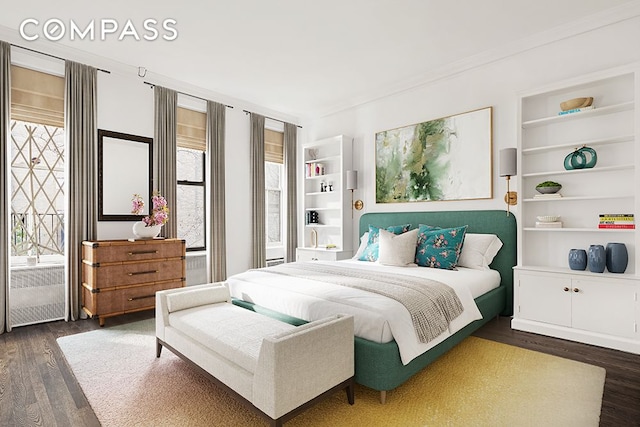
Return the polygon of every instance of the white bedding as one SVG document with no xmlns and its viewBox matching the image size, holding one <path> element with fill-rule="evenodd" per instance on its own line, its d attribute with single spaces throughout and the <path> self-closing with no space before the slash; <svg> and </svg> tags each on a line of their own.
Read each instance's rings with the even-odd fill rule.
<svg viewBox="0 0 640 427">
<path fill-rule="evenodd" d="M 420 277 L 425 277 L 445 283 L 454 289 L 464 307 L 463 313 L 452 321 L 449 330 L 428 343 L 421 343 L 417 338 L 410 315 L 406 308 L 399 302 L 381 295 L 343 286 L 288 276 L 269 274 L 256 269 L 232 276 L 227 281 L 232 297 L 244 300 L 291 316 L 310 321 L 341 313 L 354 315 L 355 325 L 355 335 L 374 342 L 383 343 L 395 340 L 398 345 L 402 361 L 405 365 L 418 356 L 475 320 L 481 319 L 482 316 L 473 299 L 500 285 L 500 274 L 494 270 L 481 270 L 462 268 L 455 271 L 422 267 L 404 267 L 386 266 L 375 263 L 352 260 L 337 261 L 342 265 L 351 265 L 355 268 L 376 269 L 382 272 Z M 316 262 L 333 263 L 329 261 L 313 261 Z"/>
</svg>

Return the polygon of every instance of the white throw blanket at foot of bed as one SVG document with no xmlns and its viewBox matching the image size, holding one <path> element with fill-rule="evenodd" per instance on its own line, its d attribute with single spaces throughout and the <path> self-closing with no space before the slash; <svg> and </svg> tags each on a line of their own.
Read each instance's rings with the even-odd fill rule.
<svg viewBox="0 0 640 427">
<path fill-rule="evenodd" d="M 406 276 L 407 282 L 416 283 L 416 277 L 424 276 L 431 269 L 420 267 L 407 269 L 406 267 L 373 269 L 355 263 L 314 261 L 304 274 L 294 274 L 295 266 L 301 267 L 306 263 L 289 263 L 288 267 L 279 269 L 271 268 L 252 270 L 232 276 L 227 281 L 232 297 L 240 299 L 295 317 L 311 321 L 335 314 L 353 314 L 355 322 L 355 335 L 371 341 L 382 343 L 396 339 L 403 364 L 407 364 L 416 357 L 439 343 L 471 322 L 482 317 L 467 286 L 459 280 L 448 281 L 438 280 L 452 288 L 463 307 L 462 313 L 449 320 L 448 328 L 429 342 L 422 342 L 416 332 L 411 314 L 401 302 L 383 295 L 338 283 L 346 281 L 344 274 L 340 274 L 347 267 L 353 270 L 356 276 L 370 276 L 377 271 L 380 276 L 391 274 L 401 278 Z M 331 270 L 331 265 L 341 266 L 335 272 L 341 277 L 329 279 L 327 272 Z M 328 267 L 326 271 L 321 268 L 323 264 Z M 427 287 L 430 280 L 424 280 Z"/>
</svg>

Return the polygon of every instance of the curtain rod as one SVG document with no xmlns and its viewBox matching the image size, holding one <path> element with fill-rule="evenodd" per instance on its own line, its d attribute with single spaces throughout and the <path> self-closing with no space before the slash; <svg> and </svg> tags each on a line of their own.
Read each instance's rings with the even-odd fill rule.
<svg viewBox="0 0 640 427">
<path fill-rule="evenodd" d="M 178 93 L 192 97 L 198 99 L 206 101 L 210 101 L 209 100 L 204 98 L 187 93 L 179 91 L 175 91 Z M 145 81 L 144 80 L 144 84 L 146 84 L 150 86 L 152 89 L 155 85 L 155 84 Z M 226 106 L 225 107 L 233 109 L 234 107 L 230 105 L 222 104 Z"/>
<path fill-rule="evenodd" d="M 65 61 L 67 59 L 57 56 L 47 53 L 33 49 L 11 43 L 10 44 L 11 46 L 43 55 L 60 60 Z M 100 71 L 108 74 L 112 74 L 109 70 L 105 70 L 100 68 L 96 68 L 97 71 Z"/>
<path fill-rule="evenodd" d="M 283 123 L 289 123 L 282 120 L 266 116 L 264 116 L 265 118 Z M 247 114 L 252 114 L 252 112 L 247 110 L 243 110 L 244 113 Z M 302 129 L 302 126 L 300 125 L 295 124 L 295 126 L 301 129 Z"/>
</svg>

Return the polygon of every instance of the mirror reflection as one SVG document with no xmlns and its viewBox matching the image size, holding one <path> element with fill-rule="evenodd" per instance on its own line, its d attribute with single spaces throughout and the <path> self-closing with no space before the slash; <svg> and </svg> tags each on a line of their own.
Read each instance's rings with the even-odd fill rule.
<svg viewBox="0 0 640 427">
<path fill-rule="evenodd" d="M 134 194 L 138 194 L 146 201 L 150 200 L 152 181 L 152 145 L 153 139 L 145 137 L 104 130 L 98 130 L 98 164 L 99 176 L 98 183 L 99 221 L 135 221 L 149 214 L 149 207 L 145 205 L 145 210 L 142 215 L 131 215 L 131 201 Z"/>
</svg>

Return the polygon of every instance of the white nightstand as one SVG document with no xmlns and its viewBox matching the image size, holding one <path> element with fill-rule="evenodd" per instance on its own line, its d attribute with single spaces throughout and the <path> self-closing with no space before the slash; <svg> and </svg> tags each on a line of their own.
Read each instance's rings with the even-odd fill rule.
<svg viewBox="0 0 640 427">
<path fill-rule="evenodd" d="M 296 261 L 313 261 L 317 260 L 326 261 L 334 261 L 348 259 L 353 257 L 353 252 L 336 249 L 314 248 L 306 248 L 298 247 L 296 251 Z"/>
</svg>

